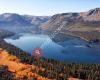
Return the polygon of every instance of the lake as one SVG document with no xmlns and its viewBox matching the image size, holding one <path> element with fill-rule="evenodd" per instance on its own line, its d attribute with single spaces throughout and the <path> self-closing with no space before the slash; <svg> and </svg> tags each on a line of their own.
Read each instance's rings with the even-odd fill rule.
<svg viewBox="0 0 100 80">
<path fill-rule="evenodd" d="M 84 63 L 100 63 L 100 48 L 93 48 L 95 47 L 91 48 L 87 47 L 87 43 L 83 40 L 78 38 L 73 38 L 69 40 L 67 40 L 63 42 L 56 42 L 56 43 L 51 40 L 50 37 L 49 37 L 46 35 L 26 34 L 17 34 L 17 35 L 4 39 L 5 41 L 14 45 L 20 48 L 25 51 L 30 53 L 31 55 L 33 51 L 34 50 L 39 47 L 40 48 L 42 49 L 44 53 L 43 56 L 43 57 L 47 58 L 51 58 L 62 61 L 69 62 Z"/>
</svg>

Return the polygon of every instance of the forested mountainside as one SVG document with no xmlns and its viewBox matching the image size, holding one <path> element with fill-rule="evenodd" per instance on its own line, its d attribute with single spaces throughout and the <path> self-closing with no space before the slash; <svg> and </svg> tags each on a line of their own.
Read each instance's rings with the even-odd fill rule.
<svg viewBox="0 0 100 80">
<path fill-rule="evenodd" d="M 53 38 L 57 38 L 57 36 L 60 40 L 61 36 L 60 38 L 58 34 L 62 34 L 63 35 L 64 33 L 64 36 L 61 37 L 66 37 L 67 35 L 71 35 L 79 37 L 88 41 L 92 40 L 96 40 L 96 39 L 100 40 L 100 35 L 99 37 L 100 33 L 100 8 L 94 8 L 96 9 L 92 9 L 86 12 L 74 13 L 67 13 L 57 14 L 51 17 L 50 20 L 49 20 L 44 24 L 40 27 L 45 31 L 43 32 L 45 32 L 51 36 L 52 37 L 53 35 Z"/>
<path fill-rule="evenodd" d="M 19 79 L 26 80 L 31 80 L 29 79 L 38 80 L 69 80 L 73 79 L 75 80 L 79 79 L 88 80 L 99 80 L 100 78 L 100 65 L 98 64 L 85 64 L 69 63 L 70 62 L 66 63 L 59 61 L 57 61 L 53 59 L 47 59 L 42 57 L 40 60 L 38 60 L 32 55 L 16 47 L 15 46 L 5 42 L 3 39 L 5 37 L 2 37 L 0 41 L 0 71 L 1 75 L 0 73 L 0 78 L 6 80 L 8 79 L 13 80 L 21 80 Z"/>
<path fill-rule="evenodd" d="M 2 56 L 10 55 L 4 60 L 0 60 L 0 64 L 1 66 L 3 65 L 7 67 L 8 67 L 8 69 L 13 75 L 12 79 L 10 80 L 14 80 L 14 78 L 16 78 L 15 80 L 23 79 L 26 80 L 30 78 L 29 75 L 31 75 L 31 79 L 32 78 L 36 80 L 40 80 L 38 79 L 45 80 L 68 80 L 69 77 L 69 79 L 70 80 L 70 78 L 74 78 L 88 80 L 99 80 L 100 78 L 100 72 L 99 68 L 100 70 L 100 65 L 98 64 L 84 64 L 70 63 L 66 63 L 58 61 L 52 59 L 48 59 L 42 58 L 39 60 L 37 60 L 34 56 L 29 54 L 30 53 L 25 52 L 14 46 L 5 42 L 6 41 L 2 41 L 0 42 L 0 46 L 2 49 L 0 51 L 1 58 L 0 59 L 2 59 Z M 5 78 L 7 78 L 5 79 L 9 78 L 4 75 L 8 75 L 8 71 L 6 74 L 2 73 L 3 76 L 0 76 L 1 78 Z M 18 67 L 16 69 L 16 66 L 19 64 L 24 66 Z M 12 68 L 10 64 L 8 64 L 9 61 L 9 63 L 11 62 L 13 66 Z M 0 69 L 2 70 L 2 66 Z M 8 62 L 6 61 L 5 60 L 8 60 Z M 14 68 L 15 63 L 16 65 Z M 6 49 L 6 54 L 5 52 Z M 5 70 L 4 67 L 3 69 Z M 17 71 L 12 71 L 15 70 Z M 10 79 L 10 76 L 9 77 Z"/>
<path fill-rule="evenodd" d="M 2 29 L 0 29 L 0 40 L 7 37 L 14 35 L 15 33 Z"/>
</svg>

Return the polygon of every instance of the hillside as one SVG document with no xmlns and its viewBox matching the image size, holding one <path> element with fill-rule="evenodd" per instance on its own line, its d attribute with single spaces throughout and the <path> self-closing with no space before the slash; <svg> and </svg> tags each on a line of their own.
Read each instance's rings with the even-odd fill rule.
<svg viewBox="0 0 100 80">
<path fill-rule="evenodd" d="M 71 80 L 72 78 L 72 80 L 83 79 L 92 80 L 90 79 L 96 80 L 100 79 L 100 71 L 99 69 L 100 65 L 98 64 L 79 64 L 71 63 L 67 62 L 69 63 L 63 63 L 65 62 L 58 61 L 51 59 L 47 59 L 42 57 L 40 60 L 38 60 L 32 55 L 20 49 L 15 46 L 5 42 L 3 39 L 8 36 L 6 34 L 4 35 L 0 38 L 1 39 L 0 42 L 0 71 L 1 75 L 0 73 L 0 78 L 4 80 L 10 79 L 11 80 L 31 80 L 28 78 L 33 78 L 33 80 L 62 80 L 67 79 Z M 37 79 L 38 78 L 40 79 Z"/>
<path fill-rule="evenodd" d="M 38 60 L 33 56 L 12 45 L 7 43 L 4 41 L 0 41 L 1 52 L 0 59 L 1 59 L 0 61 L 1 65 L 5 63 L 8 68 L 8 72 L 12 72 L 10 73 L 14 74 L 14 70 L 16 73 L 17 77 L 19 76 L 26 79 L 23 80 L 27 80 L 28 76 L 28 73 L 32 72 L 37 74 L 37 76 L 33 74 L 32 75 L 37 77 L 38 76 L 42 76 L 41 78 L 45 78 L 43 77 L 53 80 L 62 80 L 67 79 L 72 80 L 70 79 L 76 80 L 78 80 L 74 78 L 77 78 L 85 80 L 85 79 L 88 80 L 92 80 L 90 79 L 96 80 L 100 79 L 100 71 L 99 69 L 100 65 L 98 64 L 84 64 L 70 63 L 66 63 L 58 61 L 52 59 L 48 59 L 42 58 L 39 60 Z M 36 70 L 32 70 L 32 68 L 30 71 L 30 66 L 34 66 L 38 68 L 36 69 L 40 69 L 40 70 L 38 73 Z M 24 66 L 25 67 L 22 69 L 20 69 L 20 66 Z M 42 72 L 41 72 L 41 68 L 44 71 Z M 16 71 L 15 70 L 19 70 L 18 72 Z M 28 66 L 28 68 L 26 67 L 25 66 Z M 16 67 L 14 66 L 15 64 L 16 66 Z M 21 75 L 20 73 L 21 71 Z M 39 79 L 41 80 L 43 79 Z"/>
<path fill-rule="evenodd" d="M 9 75 L 7 79 L 7 77 L 2 77 L 7 80 L 9 79 L 12 80 L 20 80 L 18 79 L 28 80 L 33 79 L 33 78 L 37 80 L 50 80 L 48 79 L 43 77 L 37 74 L 38 71 L 42 71 L 42 72 L 46 69 L 42 68 L 38 68 L 38 67 L 34 65 L 26 64 L 20 62 L 20 58 L 19 60 L 16 56 L 11 55 L 6 51 L 1 48 L 0 49 L 0 66 L 7 66 L 9 71 L 13 73 L 15 76 L 14 75 L 12 79 L 10 74 L 10 77 Z M 0 69 L 2 70 L 1 67 Z"/>
<path fill-rule="evenodd" d="M 15 33 L 2 29 L 0 29 L 0 40 L 3 38 L 10 37 L 8 36 L 13 36 Z"/>
<path fill-rule="evenodd" d="M 20 80 L 18 79 L 27 80 L 56 80 L 54 79 L 50 79 L 40 76 L 42 75 L 37 74 L 37 71 L 38 73 L 42 71 L 43 73 L 45 70 L 45 68 L 38 67 L 34 65 L 27 64 L 23 63 L 20 62 L 20 58 L 19 60 L 17 57 L 10 54 L 5 50 L 4 51 L 1 47 L 0 50 L 0 74 L 1 72 L 0 78 L 4 79 L 5 80 L 9 80 L 7 79 L 14 80 Z M 80 80 L 76 78 L 71 77 L 73 78 L 68 78 L 68 80 Z M 1 73 L 2 72 L 4 73 Z"/>
<path fill-rule="evenodd" d="M 53 35 L 53 39 L 58 38 L 60 39 L 61 37 L 59 37 L 59 34 L 65 35 L 63 36 L 62 37 L 66 37 L 67 35 L 67 34 L 72 36 L 72 35 L 76 37 L 79 37 L 85 40 L 89 41 L 93 41 L 97 39 L 100 40 L 100 35 L 99 37 L 100 33 L 100 8 L 94 8 L 96 9 L 92 9 L 86 12 L 76 13 L 67 13 L 57 14 L 51 17 L 50 20 L 46 22 L 46 23 L 41 26 L 41 27 L 44 31 L 44 33 L 45 31 L 47 35 L 48 34 L 52 37 Z"/>
</svg>

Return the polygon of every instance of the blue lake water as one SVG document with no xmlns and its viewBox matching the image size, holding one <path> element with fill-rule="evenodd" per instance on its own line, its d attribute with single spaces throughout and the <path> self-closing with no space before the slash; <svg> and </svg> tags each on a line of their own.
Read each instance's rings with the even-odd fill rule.
<svg viewBox="0 0 100 80">
<path fill-rule="evenodd" d="M 43 56 L 44 57 L 48 58 L 52 58 L 58 60 L 69 62 L 87 63 L 100 63 L 100 48 L 90 48 L 85 45 L 88 44 L 84 41 L 78 38 L 74 38 L 69 40 L 64 41 L 66 42 L 61 42 L 57 43 L 53 42 L 47 35 L 38 35 L 26 34 L 22 34 L 20 35 L 16 35 L 12 37 L 4 39 L 5 41 L 14 45 L 20 48 L 25 51 L 30 53 L 31 55 L 33 51 L 34 50 L 39 47 L 40 48 L 42 49 L 44 53 Z"/>
</svg>

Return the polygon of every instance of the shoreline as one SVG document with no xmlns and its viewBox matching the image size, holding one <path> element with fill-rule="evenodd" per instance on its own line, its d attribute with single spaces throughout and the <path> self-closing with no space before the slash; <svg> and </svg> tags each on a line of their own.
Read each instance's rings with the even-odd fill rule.
<svg viewBox="0 0 100 80">
<path fill-rule="evenodd" d="M 79 38 L 87 42 L 89 42 L 89 40 L 83 37 L 76 35 L 69 33 L 65 34 L 67 33 L 59 32 L 64 34 L 67 35 L 74 37 Z"/>
</svg>

